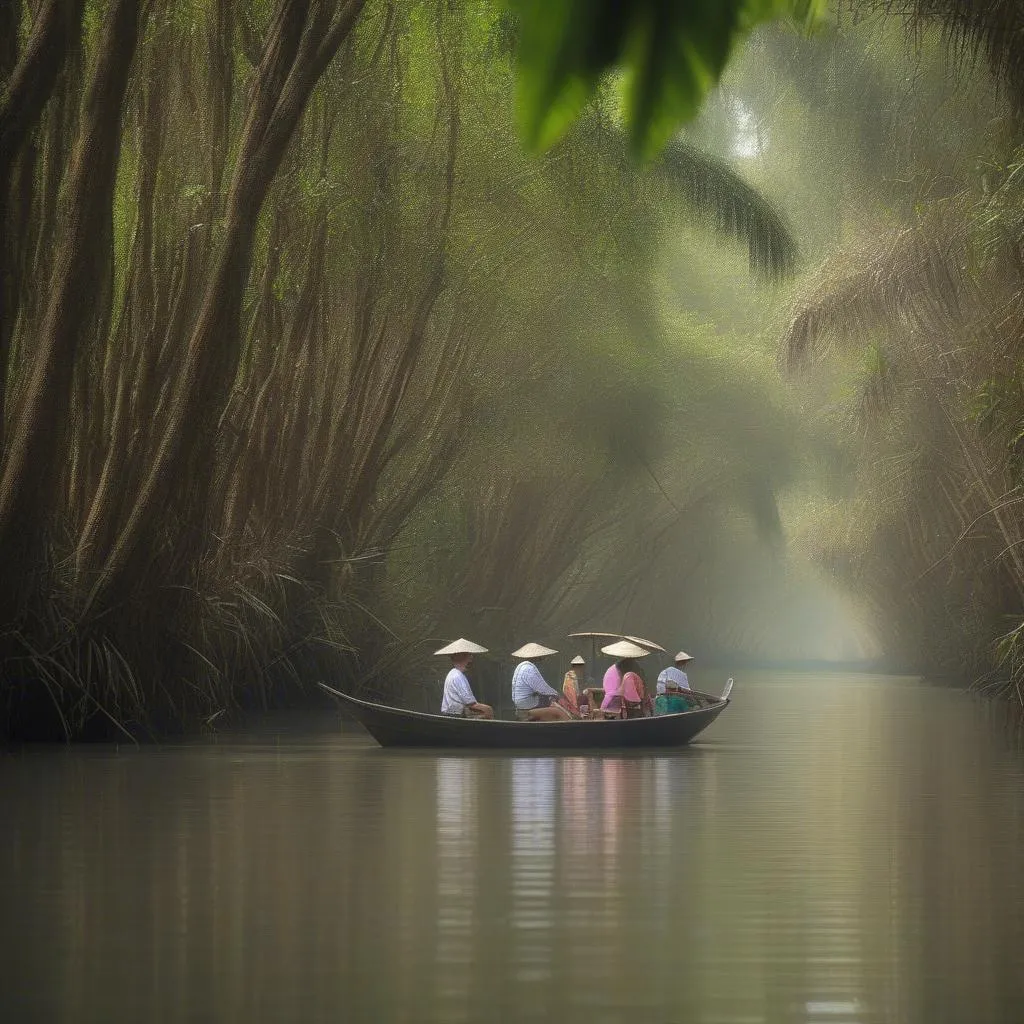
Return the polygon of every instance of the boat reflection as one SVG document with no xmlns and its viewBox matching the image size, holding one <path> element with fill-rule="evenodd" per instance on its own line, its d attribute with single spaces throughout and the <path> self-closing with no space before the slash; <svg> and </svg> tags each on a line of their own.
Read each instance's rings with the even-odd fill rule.
<svg viewBox="0 0 1024 1024">
<path fill-rule="evenodd" d="M 512 931 L 511 946 L 512 959 L 508 967 L 515 981 L 531 987 L 523 991 L 543 991 L 533 987 L 551 979 L 555 929 L 553 900 L 556 863 L 556 829 L 559 818 L 557 762 L 550 758 L 520 758 L 511 761 L 510 800 L 511 821 L 509 919 Z"/>
<path fill-rule="evenodd" d="M 437 910 L 437 934 L 435 948 L 438 968 L 433 976 L 437 1002 L 451 1021 L 468 1019 L 468 998 L 472 988 L 478 880 L 479 791 L 477 777 L 478 767 L 474 761 L 440 757 L 436 760 Z"/>
</svg>

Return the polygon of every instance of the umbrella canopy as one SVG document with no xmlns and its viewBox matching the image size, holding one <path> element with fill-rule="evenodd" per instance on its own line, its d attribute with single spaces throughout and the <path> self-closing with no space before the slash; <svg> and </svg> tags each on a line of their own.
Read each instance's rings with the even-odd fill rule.
<svg viewBox="0 0 1024 1024">
<path fill-rule="evenodd" d="M 512 657 L 525 659 L 539 658 L 559 653 L 557 651 L 539 644 L 531 642 L 526 644 L 511 654 Z"/>
<path fill-rule="evenodd" d="M 486 654 L 488 649 L 464 638 L 460 638 L 434 652 L 435 655 Z"/>
<path fill-rule="evenodd" d="M 623 638 L 649 650 L 655 650 L 667 653 L 665 648 L 652 641 L 647 640 L 634 636 L 624 635 Z"/>
<path fill-rule="evenodd" d="M 601 652 L 617 659 L 630 658 L 637 658 L 648 656 L 651 651 L 628 640 L 621 640 L 616 643 L 601 648 Z"/>
<path fill-rule="evenodd" d="M 638 637 L 617 632 L 618 633 L 594 631 L 595 632 L 581 632 L 569 634 L 570 638 L 607 638 L 612 639 L 625 640 L 645 648 L 649 651 L 657 651 L 666 652 L 666 649 L 657 643 Z"/>
</svg>

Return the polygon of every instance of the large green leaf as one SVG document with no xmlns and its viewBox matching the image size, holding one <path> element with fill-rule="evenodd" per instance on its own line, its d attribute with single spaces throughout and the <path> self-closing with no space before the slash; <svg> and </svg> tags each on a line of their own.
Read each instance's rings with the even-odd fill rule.
<svg viewBox="0 0 1024 1024">
<path fill-rule="evenodd" d="M 519 20 L 518 72 L 519 78 L 519 114 L 526 144 L 534 149 L 545 149 L 558 139 L 581 113 L 603 76 L 615 70 L 625 72 L 627 124 L 633 153 L 647 157 L 661 149 L 680 123 L 694 116 L 708 90 L 716 84 L 736 43 L 757 23 L 774 18 L 795 17 L 808 21 L 822 13 L 824 0 L 571 0 L 505 0 Z"/>
</svg>

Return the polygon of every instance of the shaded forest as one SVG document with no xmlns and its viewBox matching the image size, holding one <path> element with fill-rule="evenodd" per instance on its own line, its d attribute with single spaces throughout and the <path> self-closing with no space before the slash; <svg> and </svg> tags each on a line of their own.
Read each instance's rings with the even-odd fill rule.
<svg viewBox="0 0 1024 1024">
<path fill-rule="evenodd" d="M 842 4 L 810 35 L 780 23 L 759 29 L 739 51 L 698 119 L 637 160 L 616 77 L 604 78 L 565 134 L 535 154 L 516 127 L 518 21 L 493 5 L 385 0 L 235 4 L 225 0 L 37 0 L 0 8 L 0 366 L 1 719 L 14 736 L 160 734 L 239 705 L 299 702 L 318 678 L 396 701 L 431 683 L 427 654 L 438 636 L 474 635 L 498 650 L 592 626 L 691 638 L 710 655 L 764 655 L 785 609 L 795 632 L 821 633 L 822 594 L 833 595 L 891 665 L 961 676 L 1015 694 L 1024 664 L 1024 522 L 1020 497 L 1024 399 L 1018 366 L 1024 243 L 1019 107 L 1024 95 L 1018 4 Z"/>
</svg>

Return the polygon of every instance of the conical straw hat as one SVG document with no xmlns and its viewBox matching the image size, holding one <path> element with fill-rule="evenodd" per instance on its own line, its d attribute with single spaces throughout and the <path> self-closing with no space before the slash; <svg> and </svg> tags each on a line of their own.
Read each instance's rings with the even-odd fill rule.
<svg viewBox="0 0 1024 1024">
<path fill-rule="evenodd" d="M 581 665 L 585 664 L 585 659 L 581 655 L 577 655 L 572 659 L 570 663 L 574 665 Z"/>
<path fill-rule="evenodd" d="M 628 658 L 638 658 L 650 655 L 650 651 L 628 640 L 622 640 L 612 644 L 601 648 L 602 653 L 609 655 L 617 659 Z"/>
<path fill-rule="evenodd" d="M 461 638 L 434 652 L 435 655 L 480 654 L 487 653 L 487 649 L 464 638 Z"/>
<path fill-rule="evenodd" d="M 524 659 L 539 658 L 558 653 L 557 651 L 539 644 L 530 642 L 510 654 L 513 657 Z"/>
<path fill-rule="evenodd" d="M 676 662 L 693 660 L 692 656 L 688 655 L 686 652 L 680 651 L 675 655 L 674 660 Z"/>
</svg>

